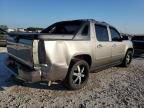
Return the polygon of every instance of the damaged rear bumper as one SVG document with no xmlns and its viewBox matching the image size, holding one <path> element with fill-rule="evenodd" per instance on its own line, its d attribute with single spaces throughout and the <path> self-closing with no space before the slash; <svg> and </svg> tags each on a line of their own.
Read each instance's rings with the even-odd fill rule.
<svg viewBox="0 0 144 108">
<path fill-rule="evenodd" d="M 33 69 L 18 62 L 14 60 L 9 58 L 9 60 L 8 58 L 6 62 L 8 69 L 9 67 L 10 72 L 11 70 L 17 78 L 28 82 L 32 82 L 47 81 L 52 81 L 63 80 L 66 76 L 66 72 L 67 74 L 68 67 L 67 67 L 64 65 L 58 64 L 54 64 L 50 66 L 46 64 L 41 64 L 35 65 Z"/>
</svg>

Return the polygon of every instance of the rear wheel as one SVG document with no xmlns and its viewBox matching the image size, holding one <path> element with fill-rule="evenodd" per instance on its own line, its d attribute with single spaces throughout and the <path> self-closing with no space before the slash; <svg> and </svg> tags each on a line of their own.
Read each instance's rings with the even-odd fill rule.
<svg viewBox="0 0 144 108">
<path fill-rule="evenodd" d="M 87 62 L 83 60 L 77 60 L 73 63 L 72 63 L 69 69 L 68 73 L 66 77 L 65 83 L 68 88 L 74 90 L 83 88 L 86 84 L 88 80 L 89 76 L 89 66 Z"/>
<path fill-rule="evenodd" d="M 122 63 L 123 68 L 124 67 L 128 67 L 130 64 L 132 60 L 132 55 L 133 55 L 132 51 L 128 50 L 124 59 Z"/>
</svg>

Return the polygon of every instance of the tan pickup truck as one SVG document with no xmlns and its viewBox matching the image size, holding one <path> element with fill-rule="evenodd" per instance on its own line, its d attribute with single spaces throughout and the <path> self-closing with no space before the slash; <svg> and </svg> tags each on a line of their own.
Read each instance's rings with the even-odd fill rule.
<svg viewBox="0 0 144 108">
<path fill-rule="evenodd" d="M 53 24 L 38 34 L 30 33 L 12 33 L 8 35 L 7 40 L 7 48 L 9 57 L 7 63 L 9 69 L 16 73 L 17 77 L 26 81 L 30 81 L 34 82 L 39 81 L 55 81 L 59 80 L 64 81 L 65 85 L 70 89 L 79 89 L 85 86 L 88 80 L 89 76 L 89 72 L 94 70 L 98 71 L 112 66 L 120 65 L 127 67 L 131 63 L 133 52 L 133 46 L 130 40 L 123 40 L 119 32 L 112 26 L 104 22 L 99 22 L 92 19 L 84 19 L 82 20 L 63 21 Z"/>
</svg>

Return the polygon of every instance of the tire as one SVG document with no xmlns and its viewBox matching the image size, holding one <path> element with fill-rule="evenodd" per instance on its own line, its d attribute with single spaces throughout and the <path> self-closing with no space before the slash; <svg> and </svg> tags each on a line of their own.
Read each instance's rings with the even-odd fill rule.
<svg viewBox="0 0 144 108">
<path fill-rule="evenodd" d="M 83 60 L 77 60 L 72 63 L 71 64 L 69 68 L 68 73 L 64 82 L 65 82 L 66 87 L 71 90 L 77 90 L 83 88 L 86 84 L 88 80 L 89 76 L 89 66 L 87 62 Z"/>
<path fill-rule="evenodd" d="M 122 63 L 123 68 L 124 67 L 128 67 L 130 64 L 132 60 L 132 58 L 133 52 L 129 50 L 128 50 Z"/>
</svg>

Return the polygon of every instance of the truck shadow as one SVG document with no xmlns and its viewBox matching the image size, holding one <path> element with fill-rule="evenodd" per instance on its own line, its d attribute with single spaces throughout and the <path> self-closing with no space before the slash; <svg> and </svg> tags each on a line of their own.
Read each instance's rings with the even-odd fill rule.
<svg viewBox="0 0 144 108">
<path fill-rule="evenodd" d="M 0 85 L 0 91 L 6 90 L 4 88 L 15 86 L 19 86 L 31 88 L 40 89 L 55 90 L 60 90 L 64 91 L 67 90 L 65 91 L 69 90 L 65 88 L 67 87 L 64 87 L 63 83 L 59 82 L 57 82 L 53 84 L 50 85 L 52 86 L 48 86 L 48 82 L 44 82 L 44 81 L 34 83 L 26 82 L 23 81 L 16 78 L 12 76 L 8 78 L 8 79 L 4 81 L 2 85 Z"/>
<path fill-rule="evenodd" d="M 66 87 L 64 87 L 63 83 L 59 82 L 52 83 L 51 86 L 48 86 L 48 82 L 44 81 L 42 81 L 34 83 L 29 82 L 25 82 L 14 77 L 12 77 L 8 80 L 6 81 L 9 82 L 13 85 L 10 86 L 15 85 L 25 87 L 39 89 L 55 90 L 63 90 L 61 91 L 67 90 Z"/>
<path fill-rule="evenodd" d="M 4 88 L 2 88 L 7 86 L 7 83 L 5 81 L 10 78 L 11 74 L 11 73 L 7 71 L 7 69 L 5 65 L 5 61 L 8 56 L 6 52 L 1 52 L 0 55 L 0 91 L 4 90 Z"/>
</svg>

